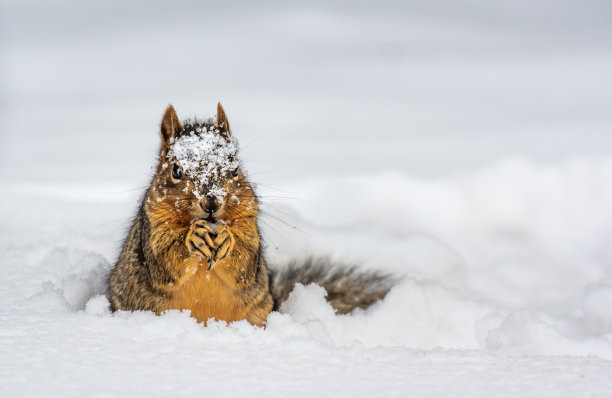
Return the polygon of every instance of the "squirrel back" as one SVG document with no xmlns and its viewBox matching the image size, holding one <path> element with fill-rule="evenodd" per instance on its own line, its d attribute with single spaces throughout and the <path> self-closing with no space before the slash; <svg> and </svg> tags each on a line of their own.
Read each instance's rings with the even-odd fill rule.
<svg viewBox="0 0 612 398">
<path fill-rule="evenodd" d="M 346 313 L 357 307 L 365 308 L 385 296 L 391 285 L 391 278 L 375 273 L 359 273 L 353 268 L 332 270 L 321 260 L 309 260 L 300 266 L 294 264 L 278 272 L 269 271 L 264 256 L 261 236 L 258 224 L 259 206 L 253 185 L 247 178 L 237 157 L 238 145 L 232 134 L 223 108 L 218 103 L 216 119 L 180 122 L 173 107 L 167 107 L 161 123 L 161 144 L 156 172 L 138 210 L 109 279 L 109 291 L 112 310 L 151 310 L 158 314 L 169 309 L 190 310 L 192 316 L 202 323 L 210 319 L 233 321 L 245 319 L 255 325 L 263 325 L 269 313 L 280 306 L 296 283 L 317 283 L 326 289 L 330 302 L 339 313 Z"/>
</svg>

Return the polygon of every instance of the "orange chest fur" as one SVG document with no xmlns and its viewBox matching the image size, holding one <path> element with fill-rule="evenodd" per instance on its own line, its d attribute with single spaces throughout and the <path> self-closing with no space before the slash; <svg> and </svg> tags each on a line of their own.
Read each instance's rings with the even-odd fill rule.
<svg viewBox="0 0 612 398">
<path fill-rule="evenodd" d="M 245 319 L 247 313 L 244 302 L 235 286 L 229 286 L 217 273 L 215 269 L 206 272 L 206 267 L 200 266 L 197 271 L 176 290 L 173 293 L 173 295 L 168 304 L 168 309 L 191 310 L 191 316 L 195 318 L 200 322 L 205 322 L 210 318 L 230 322 Z"/>
</svg>

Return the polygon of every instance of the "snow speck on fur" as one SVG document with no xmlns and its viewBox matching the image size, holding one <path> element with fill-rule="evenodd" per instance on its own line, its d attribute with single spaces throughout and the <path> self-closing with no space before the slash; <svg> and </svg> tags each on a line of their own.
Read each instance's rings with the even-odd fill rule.
<svg viewBox="0 0 612 398">
<path fill-rule="evenodd" d="M 183 134 L 173 141 L 167 155 L 169 161 L 175 160 L 181 167 L 183 171 L 195 184 L 194 193 L 198 194 L 198 187 L 205 185 L 208 189 L 208 193 L 218 197 L 223 197 L 228 195 L 219 184 L 226 175 L 239 166 L 237 159 L 238 145 L 237 140 L 231 136 L 227 137 L 214 127 L 208 127 L 204 126 L 199 126 L 193 130 Z"/>
</svg>

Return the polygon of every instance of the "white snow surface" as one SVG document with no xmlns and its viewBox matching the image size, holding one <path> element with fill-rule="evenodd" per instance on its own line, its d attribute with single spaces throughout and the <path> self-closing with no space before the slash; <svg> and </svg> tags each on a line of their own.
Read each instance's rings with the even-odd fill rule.
<svg viewBox="0 0 612 398">
<path fill-rule="evenodd" d="M 261 216 L 272 266 L 309 254 L 329 255 L 344 262 L 358 262 L 366 269 L 382 269 L 404 277 L 382 302 L 349 315 L 335 315 L 319 286 L 297 286 L 279 313 L 272 313 L 265 330 L 240 322 L 229 325 L 219 322 L 203 327 L 186 314 L 173 310 L 159 317 L 147 312 L 110 314 L 104 284 L 120 244 L 120 239 L 138 196 L 105 186 L 18 186 L 10 199 L 3 198 L 2 262 L 6 276 L 1 292 L 2 385 L 9 396 L 146 396 L 210 394 L 224 396 L 283 396 L 287 395 L 362 396 L 452 396 L 459 387 L 468 396 L 557 396 L 608 396 L 612 381 L 612 340 L 610 250 L 612 227 L 612 158 L 541 167 L 524 160 L 514 160 L 444 180 L 420 180 L 395 172 L 375 175 L 305 181 L 286 185 L 300 201 L 278 199 L 262 206 L 275 216 Z M 269 190 L 261 189 L 264 202 Z"/>
<path fill-rule="evenodd" d="M 612 397 L 612 225 L 612 40 L 609 2 L 513 2 L 387 1 L 348 5 L 339 1 L 310 1 L 307 6 L 272 2 L 240 3 L 230 11 L 218 4 L 152 2 L 5 2 L 1 3 L 0 102 L 0 271 L 0 397 L 169 397 L 179 396 L 320 397 Z M 319 286 L 297 286 L 279 313 L 271 313 L 265 330 L 244 322 L 199 324 L 186 313 L 109 312 L 105 282 L 152 172 L 159 145 L 159 119 L 170 101 L 181 118 L 211 115 L 220 99 L 242 148 L 240 156 L 262 200 L 261 226 L 271 267 L 311 255 L 396 275 L 401 279 L 382 302 L 348 315 L 335 315 Z"/>
</svg>

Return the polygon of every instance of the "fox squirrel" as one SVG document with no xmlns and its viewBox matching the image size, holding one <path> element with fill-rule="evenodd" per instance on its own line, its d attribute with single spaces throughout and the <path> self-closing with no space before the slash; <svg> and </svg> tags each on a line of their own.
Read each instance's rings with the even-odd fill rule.
<svg viewBox="0 0 612 398">
<path fill-rule="evenodd" d="M 172 105 L 167 108 L 161 121 L 161 145 L 157 168 L 122 247 L 121 253 L 109 277 L 109 293 L 112 310 L 150 310 L 158 314 L 169 309 L 190 310 L 193 317 L 202 323 L 212 318 L 229 322 L 245 319 L 253 325 L 263 326 L 270 312 L 279 308 L 296 283 L 317 283 L 326 289 L 328 299 L 338 313 L 347 313 L 356 308 L 365 308 L 384 297 L 390 288 L 391 277 L 377 273 L 360 273 L 353 268 L 335 269 L 320 259 L 308 259 L 302 264 L 293 263 L 279 272 L 273 272 L 267 268 L 258 222 L 259 207 L 253 184 L 247 178 L 237 158 L 238 144 L 232 135 L 224 109 L 218 104 L 216 118 L 180 122 Z"/>
</svg>

